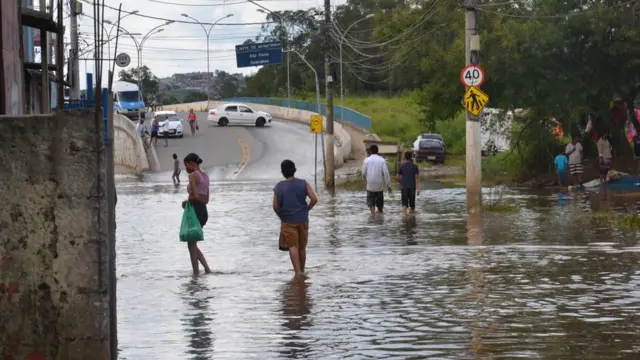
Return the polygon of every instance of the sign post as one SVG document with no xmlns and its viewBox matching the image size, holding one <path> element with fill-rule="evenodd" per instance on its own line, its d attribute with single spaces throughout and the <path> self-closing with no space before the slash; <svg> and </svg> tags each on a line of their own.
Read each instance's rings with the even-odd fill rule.
<svg viewBox="0 0 640 360">
<path fill-rule="evenodd" d="M 129 65 L 131 61 L 131 59 L 129 55 L 125 53 L 121 53 L 117 55 L 115 61 L 117 66 L 123 68 Z"/>
<path fill-rule="evenodd" d="M 475 87 L 469 87 L 464 96 L 463 103 L 463 107 L 468 111 L 475 116 L 478 116 L 484 108 L 485 108 L 489 101 L 489 95 L 488 95 L 479 89 Z"/>
<path fill-rule="evenodd" d="M 282 49 L 280 42 L 267 42 L 269 43 L 264 43 L 240 45 L 236 45 L 235 49 L 237 65 L 238 68 L 258 66 L 267 65 L 280 64 L 283 62 Z"/>
<path fill-rule="evenodd" d="M 466 87 L 478 87 L 482 86 L 485 80 L 485 72 L 480 66 L 471 64 L 463 68 L 461 72 L 460 77 L 462 84 Z"/>
<path fill-rule="evenodd" d="M 323 132 L 323 115 L 311 115 L 310 122 L 310 132 L 315 135 L 315 143 L 314 150 L 315 154 L 314 161 L 314 181 L 316 190 L 317 192 L 317 146 L 318 134 Z"/>
</svg>

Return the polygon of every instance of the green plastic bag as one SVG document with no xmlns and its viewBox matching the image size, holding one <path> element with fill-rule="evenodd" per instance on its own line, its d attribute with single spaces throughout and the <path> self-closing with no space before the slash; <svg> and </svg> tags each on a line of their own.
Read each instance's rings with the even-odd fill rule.
<svg viewBox="0 0 640 360">
<path fill-rule="evenodd" d="M 180 230 L 179 236 L 181 241 L 186 242 L 191 242 L 200 241 L 204 239 L 202 228 L 198 219 L 194 208 L 190 202 L 187 202 L 184 209 Z"/>
</svg>

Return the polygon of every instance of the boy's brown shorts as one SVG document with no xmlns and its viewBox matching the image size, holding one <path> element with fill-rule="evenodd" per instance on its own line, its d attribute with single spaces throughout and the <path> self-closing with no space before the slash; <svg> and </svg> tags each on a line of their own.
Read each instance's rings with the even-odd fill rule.
<svg viewBox="0 0 640 360">
<path fill-rule="evenodd" d="M 280 235 L 279 246 L 280 250 L 287 250 L 292 247 L 296 247 L 299 249 L 304 249 L 307 247 L 308 235 L 308 223 L 294 224 L 290 224 L 282 222 Z"/>
</svg>

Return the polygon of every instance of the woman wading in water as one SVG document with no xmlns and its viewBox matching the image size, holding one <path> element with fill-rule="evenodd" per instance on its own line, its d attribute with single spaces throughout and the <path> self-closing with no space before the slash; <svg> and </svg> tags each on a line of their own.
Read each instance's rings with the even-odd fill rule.
<svg viewBox="0 0 640 360">
<path fill-rule="evenodd" d="M 188 178 L 189 182 L 187 186 L 188 196 L 188 200 L 183 201 L 182 205 L 183 209 L 188 201 L 193 207 L 201 226 L 204 227 L 208 219 L 207 205 L 209 201 L 209 177 L 200 169 L 200 165 L 203 161 L 196 153 L 190 153 L 184 159 L 185 168 L 188 174 Z M 198 275 L 199 271 L 199 261 L 203 266 L 206 274 L 211 273 L 210 269 L 203 254 L 197 245 L 197 241 L 189 241 L 188 246 L 194 275 Z"/>
</svg>

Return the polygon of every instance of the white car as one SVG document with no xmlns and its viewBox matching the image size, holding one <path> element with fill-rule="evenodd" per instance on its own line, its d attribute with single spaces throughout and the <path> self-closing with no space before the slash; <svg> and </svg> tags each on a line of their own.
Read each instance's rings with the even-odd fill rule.
<svg viewBox="0 0 640 360">
<path fill-rule="evenodd" d="M 165 137 L 164 130 L 165 132 L 164 124 L 167 120 L 169 123 L 169 132 L 167 135 L 170 137 L 180 137 L 180 138 L 184 136 L 183 129 L 183 125 L 182 121 L 178 116 L 176 112 L 172 111 L 158 111 L 154 113 L 154 118 L 157 118 L 159 127 L 158 132 L 159 137 Z"/>
<path fill-rule="evenodd" d="M 218 108 L 209 110 L 207 120 L 217 124 L 220 126 L 235 125 L 250 125 L 260 127 L 264 126 L 272 121 L 272 117 L 271 114 L 261 111 L 255 110 L 245 104 L 231 103 L 222 106 Z"/>
</svg>

